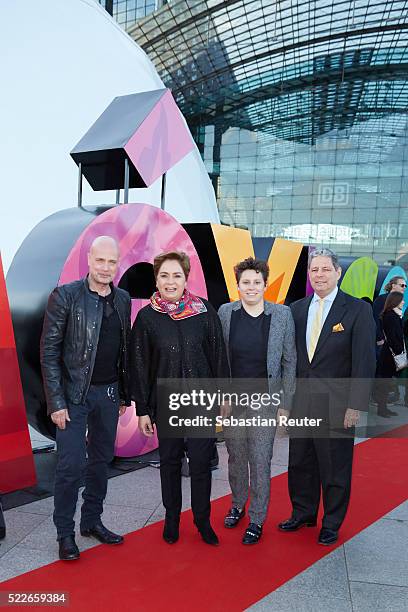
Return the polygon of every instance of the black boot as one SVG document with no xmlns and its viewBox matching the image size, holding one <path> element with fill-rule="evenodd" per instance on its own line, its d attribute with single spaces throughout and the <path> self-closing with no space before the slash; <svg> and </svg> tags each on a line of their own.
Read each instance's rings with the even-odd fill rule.
<svg viewBox="0 0 408 612">
<path fill-rule="evenodd" d="M 179 538 L 179 518 L 172 518 L 166 517 L 165 520 L 163 532 L 163 538 L 167 543 L 172 544 L 176 543 Z"/>
<path fill-rule="evenodd" d="M 206 522 L 195 523 L 200 534 L 204 542 L 210 545 L 217 546 L 219 545 L 219 541 L 217 536 L 212 527 L 209 521 L 204 521 Z"/>
</svg>

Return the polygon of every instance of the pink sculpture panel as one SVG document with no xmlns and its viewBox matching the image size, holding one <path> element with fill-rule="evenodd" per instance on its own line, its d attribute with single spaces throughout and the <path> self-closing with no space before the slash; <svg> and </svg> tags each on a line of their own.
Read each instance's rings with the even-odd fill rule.
<svg viewBox="0 0 408 612">
<path fill-rule="evenodd" d="M 150 185 L 158 178 L 178 162 L 194 148 L 194 144 L 183 118 L 172 96 L 170 90 L 166 90 L 164 94 L 127 143 L 124 148 L 129 157 L 144 181 L 146 185 Z"/>
</svg>

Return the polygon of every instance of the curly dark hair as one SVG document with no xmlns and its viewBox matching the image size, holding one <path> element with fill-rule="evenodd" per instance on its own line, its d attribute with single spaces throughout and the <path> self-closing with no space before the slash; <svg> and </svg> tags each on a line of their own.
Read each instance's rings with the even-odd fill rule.
<svg viewBox="0 0 408 612">
<path fill-rule="evenodd" d="M 242 273 L 247 270 L 254 270 L 257 272 L 262 274 L 263 279 L 266 285 L 269 274 L 269 267 L 267 262 L 262 260 L 251 257 L 249 257 L 244 260 L 238 263 L 234 267 L 234 271 L 237 283 L 239 283 Z"/>
</svg>

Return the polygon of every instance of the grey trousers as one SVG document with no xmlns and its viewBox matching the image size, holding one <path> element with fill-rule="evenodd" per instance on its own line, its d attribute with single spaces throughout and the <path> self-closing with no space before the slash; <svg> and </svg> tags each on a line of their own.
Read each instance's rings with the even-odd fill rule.
<svg viewBox="0 0 408 612">
<path fill-rule="evenodd" d="M 232 506 L 244 508 L 250 492 L 250 504 L 248 512 L 250 521 L 257 524 L 264 524 L 270 497 L 270 469 L 272 457 L 275 432 L 275 427 L 224 427 L 225 440 L 228 452 L 228 467 L 229 481 L 232 493 Z M 276 408 L 265 408 L 255 412 L 250 409 L 240 416 L 248 418 L 258 415 L 262 418 L 276 417 Z"/>
</svg>

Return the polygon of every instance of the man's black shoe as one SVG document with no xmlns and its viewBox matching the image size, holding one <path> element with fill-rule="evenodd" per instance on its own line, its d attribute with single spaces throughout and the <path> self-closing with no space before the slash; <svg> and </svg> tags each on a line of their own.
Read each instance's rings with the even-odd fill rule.
<svg viewBox="0 0 408 612">
<path fill-rule="evenodd" d="M 114 533 L 110 531 L 101 523 L 99 523 L 92 527 L 93 528 L 83 529 L 81 528 L 80 532 L 82 536 L 87 537 L 93 537 L 102 543 L 112 545 L 119 544 L 123 543 L 124 539 L 123 536 Z"/>
<path fill-rule="evenodd" d="M 165 518 L 163 533 L 163 539 L 169 544 L 173 544 L 177 542 L 179 538 L 179 521 Z"/>
<path fill-rule="evenodd" d="M 210 545 L 217 546 L 219 545 L 219 541 L 217 536 L 213 529 L 212 529 L 211 525 L 209 521 L 202 524 L 196 524 L 198 530 L 204 542 Z"/>
<path fill-rule="evenodd" d="M 378 415 L 384 418 L 389 418 L 393 416 L 398 416 L 398 413 L 387 408 L 388 407 L 378 408 Z"/>
<path fill-rule="evenodd" d="M 79 559 L 80 555 L 79 549 L 76 544 L 74 536 L 70 535 L 62 538 L 59 541 L 59 556 L 60 560 L 68 561 L 73 560 Z"/>
<path fill-rule="evenodd" d="M 338 539 L 338 532 L 334 530 L 326 528 L 322 528 L 319 535 L 318 542 L 319 544 L 327 546 L 334 544 Z"/>
<path fill-rule="evenodd" d="M 278 527 L 280 531 L 287 532 L 292 532 L 297 530 L 305 526 L 310 527 L 314 527 L 317 523 L 316 519 L 311 517 L 307 518 L 298 518 L 292 517 L 280 523 L 279 523 Z"/>
<path fill-rule="evenodd" d="M 254 544 L 258 543 L 261 537 L 262 533 L 262 525 L 257 524 L 253 523 L 250 523 L 243 536 L 242 543 L 247 545 Z"/>
<path fill-rule="evenodd" d="M 240 509 L 235 507 L 231 507 L 231 508 L 226 516 L 225 515 L 224 522 L 224 526 L 227 528 L 234 528 L 238 523 L 245 515 L 245 509 Z"/>
</svg>

